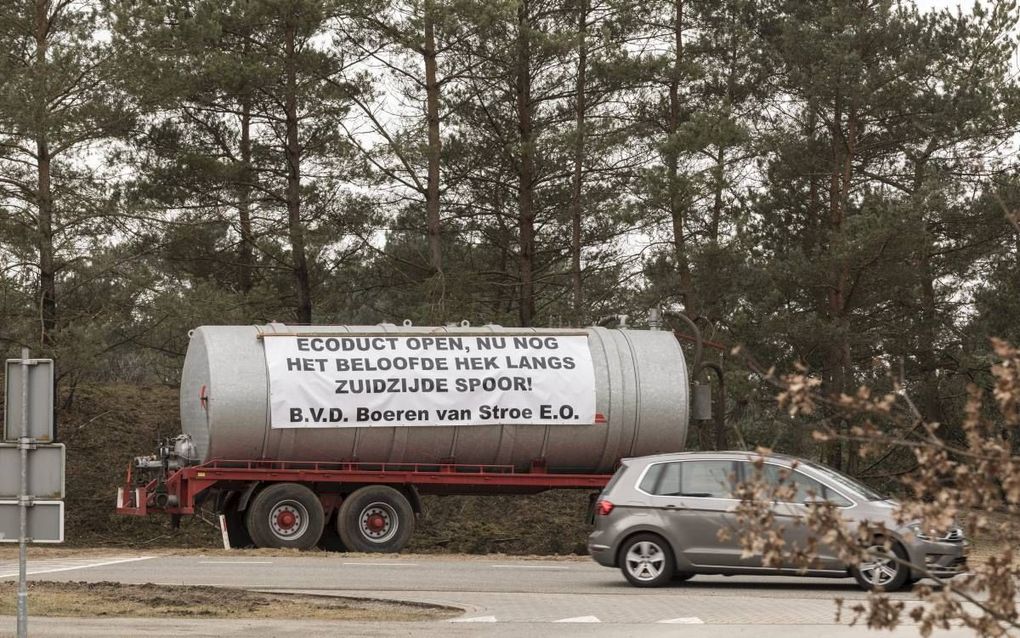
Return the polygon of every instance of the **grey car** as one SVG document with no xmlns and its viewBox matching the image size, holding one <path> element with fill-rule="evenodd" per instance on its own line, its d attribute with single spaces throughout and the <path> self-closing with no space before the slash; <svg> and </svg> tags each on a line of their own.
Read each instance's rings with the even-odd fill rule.
<svg viewBox="0 0 1020 638">
<path fill-rule="evenodd" d="M 626 459 L 596 501 L 596 528 L 587 541 L 590 555 L 601 565 L 620 568 L 628 581 L 635 586 L 654 587 L 700 574 L 722 574 L 795 575 L 821 577 L 854 577 L 864 589 L 897 590 L 928 575 L 946 578 L 965 572 L 968 543 L 959 527 L 935 538 L 915 524 L 899 525 L 893 516 L 897 505 L 861 483 L 825 466 L 781 455 L 760 456 L 750 452 L 703 452 L 669 454 Z M 771 503 L 777 524 L 782 527 L 786 546 L 805 547 L 810 530 L 796 522 L 819 498 L 832 503 L 846 522 L 876 531 L 871 547 L 874 558 L 852 568 L 842 562 L 832 548 L 819 544 L 816 558 L 806 570 L 793 563 L 767 568 L 759 557 L 743 557 L 738 532 L 721 541 L 718 531 L 723 528 L 737 529 L 734 489 L 738 482 L 759 479 L 789 487 L 779 493 L 793 494 L 788 500 Z M 884 549 L 888 544 L 895 556 Z"/>
</svg>

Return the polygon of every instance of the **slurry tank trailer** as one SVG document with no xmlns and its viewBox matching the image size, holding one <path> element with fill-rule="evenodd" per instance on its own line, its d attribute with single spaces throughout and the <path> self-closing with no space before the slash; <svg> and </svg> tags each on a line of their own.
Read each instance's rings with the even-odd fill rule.
<svg viewBox="0 0 1020 638">
<path fill-rule="evenodd" d="M 181 379 L 180 414 L 183 433 L 163 443 L 157 454 L 135 459 L 118 494 L 117 512 L 126 515 L 168 512 L 174 524 L 203 504 L 212 505 L 230 545 L 305 549 L 317 546 L 368 552 L 400 552 L 412 534 L 422 494 L 531 494 L 550 489 L 602 489 L 623 457 L 683 450 L 687 432 L 690 402 L 687 366 L 678 340 L 671 331 L 592 328 L 570 330 L 488 326 L 414 327 L 407 323 L 370 326 L 202 326 L 192 331 Z"/>
</svg>

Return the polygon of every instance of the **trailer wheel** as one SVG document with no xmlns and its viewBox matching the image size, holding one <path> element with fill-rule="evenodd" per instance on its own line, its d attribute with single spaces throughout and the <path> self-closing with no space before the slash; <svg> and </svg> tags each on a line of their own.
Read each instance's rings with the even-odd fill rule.
<svg viewBox="0 0 1020 638">
<path fill-rule="evenodd" d="M 255 496 L 247 511 L 247 525 L 249 533 L 256 546 L 260 548 L 287 548 L 308 549 L 314 547 L 321 536 L 324 526 L 324 513 L 322 505 L 315 493 L 303 485 L 292 483 L 276 483 L 268 486 Z"/>
<path fill-rule="evenodd" d="M 364 486 L 355 491 L 342 502 L 337 518 L 337 530 L 345 546 L 351 551 L 386 553 L 401 551 L 411 536 L 414 526 L 414 512 L 407 498 L 399 491 L 391 487 L 379 485 Z"/>
</svg>

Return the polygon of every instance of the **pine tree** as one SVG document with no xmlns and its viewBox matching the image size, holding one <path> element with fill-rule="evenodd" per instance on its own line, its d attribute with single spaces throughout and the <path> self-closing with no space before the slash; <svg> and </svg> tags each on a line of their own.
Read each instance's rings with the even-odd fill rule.
<svg viewBox="0 0 1020 638">
<path fill-rule="evenodd" d="M 146 118 L 135 139 L 135 154 L 130 158 L 143 168 L 132 192 L 133 207 L 167 211 L 180 207 L 194 212 L 190 221 L 220 227 L 222 222 L 230 230 L 203 260 L 226 269 L 223 285 L 246 296 L 257 282 L 256 230 L 252 220 L 260 204 L 258 180 L 266 168 L 255 165 L 261 155 L 253 136 L 260 124 L 253 111 L 259 85 L 265 76 L 264 69 L 250 59 L 251 37 L 257 26 L 247 14 L 247 3 L 180 0 L 173 2 L 117 2 L 110 8 L 115 18 L 115 39 L 122 84 L 134 97 Z"/>
<path fill-rule="evenodd" d="M 486 9 L 472 0 L 410 0 L 385 3 L 370 2 L 350 6 L 350 19 L 339 22 L 346 40 L 356 44 L 375 66 L 386 70 L 385 89 L 368 100 L 356 100 L 358 108 L 346 126 L 372 168 L 376 184 L 387 194 L 382 205 L 397 214 L 399 233 L 410 232 L 426 241 L 423 250 L 412 250 L 413 243 L 388 242 L 383 254 L 394 262 L 389 266 L 413 269 L 425 288 L 430 321 L 444 321 L 447 298 L 460 284 L 460 263 L 447 268 L 444 258 L 444 242 L 457 242 L 457 203 L 451 195 L 457 188 L 458 175 L 447 166 L 456 148 L 445 148 L 451 137 L 446 131 L 453 111 L 458 107 L 450 98 L 450 89 L 470 71 L 460 51 L 474 35 L 478 24 L 461 18 Z M 398 254 L 390 249 L 398 245 L 409 253 Z"/>
<path fill-rule="evenodd" d="M 562 166 L 550 152 L 553 133 L 563 121 L 563 86 L 569 76 L 559 64 L 569 47 L 568 16 L 558 3 L 522 0 L 506 5 L 494 5 L 476 19 L 481 26 L 466 53 L 474 72 L 456 92 L 456 98 L 463 106 L 458 109 L 457 126 L 462 127 L 464 148 L 458 167 L 466 177 L 460 194 L 477 211 L 485 211 L 486 224 L 478 229 L 499 252 L 496 270 L 511 274 L 512 289 L 502 280 L 492 301 L 503 313 L 514 307 L 520 325 L 533 325 L 540 310 L 539 299 L 562 262 L 563 247 L 555 242 L 551 226 L 557 222 L 556 203 L 545 195 L 563 181 L 557 179 Z M 545 231 L 552 243 L 543 245 Z M 512 298 L 504 293 L 509 290 L 517 292 Z M 483 221 L 477 212 L 474 224 Z"/>
<path fill-rule="evenodd" d="M 772 17 L 772 44 L 780 62 L 784 108 L 793 121 L 773 137 L 766 195 L 758 199 L 754 232 L 760 263 L 768 279 L 754 295 L 764 317 L 776 311 L 776 322 L 762 325 L 762 335 L 772 328 L 821 374 L 826 392 L 835 395 L 850 392 L 873 373 L 867 366 L 874 358 L 908 350 L 927 360 L 920 367 L 932 369 L 931 349 L 940 339 L 931 320 L 951 292 L 933 287 L 939 276 L 932 268 L 935 245 L 948 246 L 945 222 L 959 212 L 962 192 L 948 177 L 966 145 L 984 146 L 1009 125 L 991 99 L 974 111 L 973 90 L 956 70 L 976 63 L 973 52 L 992 50 L 973 41 L 984 29 L 955 26 L 953 38 L 943 31 L 955 21 L 918 14 L 917 10 L 888 2 L 864 5 L 850 1 L 824 4 L 780 3 Z M 827 449 L 827 463 L 853 471 L 859 455 L 834 443 Z M 922 403 L 935 410 L 934 384 L 929 376 Z M 964 270 L 943 270 L 941 275 L 967 277 Z M 1000 75 L 1003 67 L 991 64 L 988 77 Z M 984 91 L 996 83 L 979 80 Z"/>
<path fill-rule="evenodd" d="M 209 254 L 195 256 L 199 260 L 220 262 L 236 273 L 236 288 L 244 295 L 253 289 L 255 268 L 267 274 L 267 285 L 284 298 L 292 298 L 293 319 L 304 324 L 312 321 L 313 289 L 330 268 L 320 259 L 345 241 L 345 231 L 362 226 L 368 211 L 347 210 L 353 200 L 350 189 L 359 172 L 350 143 L 340 133 L 352 101 L 367 89 L 366 76 L 350 70 L 359 60 L 347 54 L 345 43 L 328 37 L 340 15 L 340 4 L 325 0 L 271 0 L 224 2 L 180 0 L 172 5 L 160 2 L 119 4 L 118 32 L 127 50 L 125 65 L 133 61 L 142 72 L 135 75 L 135 93 L 154 115 L 150 129 L 139 141 L 151 168 L 144 173 L 136 205 L 160 204 L 172 218 L 192 209 L 191 223 L 207 217 L 218 228 L 226 208 L 233 237 L 224 235 Z M 290 274 L 290 282 L 278 281 L 268 274 L 281 268 Z M 237 242 L 236 252 L 222 244 Z"/>
<path fill-rule="evenodd" d="M 109 83 L 112 69 L 109 45 L 96 35 L 104 28 L 103 15 L 90 5 L 48 0 L 13 0 L 0 6 L 0 45 L 5 53 L 0 58 L 0 200 L 4 217 L 0 218 L 0 252 L 16 256 L 14 265 L 31 281 L 34 329 L 17 337 L 22 343 L 40 345 L 48 355 L 59 345 L 61 331 L 68 326 L 76 310 L 60 305 L 63 282 L 87 260 L 92 249 L 103 244 L 110 229 L 101 166 L 96 168 L 96 157 L 108 148 L 103 144 L 126 133 L 132 125 L 133 112 Z"/>
</svg>

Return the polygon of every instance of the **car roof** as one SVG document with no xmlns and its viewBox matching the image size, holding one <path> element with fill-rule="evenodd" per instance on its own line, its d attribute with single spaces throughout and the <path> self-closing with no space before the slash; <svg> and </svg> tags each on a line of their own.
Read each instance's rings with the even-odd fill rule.
<svg viewBox="0 0 1020 638">
<path fill-rule="evenodd" d="M 719 451 L 678 452 L 625 458 L 621 460 L 621 464 L 633 464 L 680 460 L 749 460 L 753 461 L 760 458 L 770 461 L 777 461 L 785 465 L 800 464 L 810 464 L 810 461 L 784 454 L 768 453 L 763 454 L 756 451 L 736 450 Z"/>
</svg>

